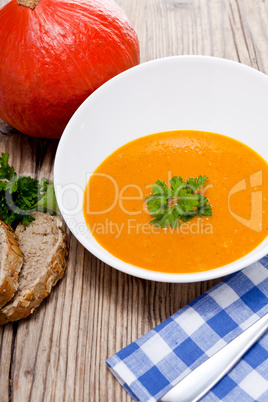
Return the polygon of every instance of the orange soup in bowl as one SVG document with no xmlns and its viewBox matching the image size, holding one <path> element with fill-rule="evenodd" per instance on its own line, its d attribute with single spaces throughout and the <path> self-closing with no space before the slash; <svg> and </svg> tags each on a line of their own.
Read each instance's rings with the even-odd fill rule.
<svg viewBox="0 0 268 402">
<path fill-rule="evenodd" d="M 150 135 L 134 140 L 121 147 L 103 161 L 91 176 L 85 189 L 83 209 L 86 222 L 92 234 L 102 247 L 119 259 L 145 269 L 168 273 L 190 273 L 213 269 L 230 263 L 246 255 L 260 244 L 268 234 L 268 165 L 262 157 L 243 143 L 223 135 L 206 132 L 185 130 L 165 132 Z M 163 227 L 155 224 L 146 200 L 152 193 L 153 185 L 159 180 L 168 186 L 173 177 L 179 177 L 185 180 L 206 176 L 205 184 L 196 192 L 198 198 L 205 197 L 212 209 L 212 213 L 206 215 L 196 214 L 198 206 L 192 205 L 193 216 L 190 220 L 182 218 L 178 223 L 175 216 L 171 224 L 167 221 Z M 174 199 L 164 199 L 168 206 L 174 207 L 179 200 L 179 196 Z"/>
</svg>

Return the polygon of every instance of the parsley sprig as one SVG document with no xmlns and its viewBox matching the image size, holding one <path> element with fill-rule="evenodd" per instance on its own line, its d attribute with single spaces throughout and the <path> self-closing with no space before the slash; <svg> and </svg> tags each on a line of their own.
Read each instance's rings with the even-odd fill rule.
<svg viewBox="0 0 268 402">
<path fill-rule="evenodd" d="M 56 200 L 53 183 L 44 178 L 41 179 L 41 182 L 28 176 L 18 176 L 13 167 L 9 165 L 9 153 L 2 153 L 0 159 L 0 217 L 5 223 L 11 225 L 14 229 L 21 221 L 24 225 L 28 225 L 35 218 L 30 214 L 35 211 L 48 212 L 53 215 L 57 214 L 59 210 Z"/>
<path fill-rule="evenodd" d="M 189 221 L 195 217 L 210 216 L 212 215 L 212 208 L 207 197 L 198 193 L 197 191 L 204 186 L 208 178 L 207 176 L 200 176 L 196 178 L 190 178 L 184 181 L 180 176 L 174 176 L 170 181 L 170 188 L 165 181 L 157 180 L 155 184 L 152 185 L 152 195 L 145 199 L 150 214 L 153 218 L 150 222 L 158 227 L 165 228 L 169 225 L 173 228 L 179 227 L 181 223 Z"/>
</svg>

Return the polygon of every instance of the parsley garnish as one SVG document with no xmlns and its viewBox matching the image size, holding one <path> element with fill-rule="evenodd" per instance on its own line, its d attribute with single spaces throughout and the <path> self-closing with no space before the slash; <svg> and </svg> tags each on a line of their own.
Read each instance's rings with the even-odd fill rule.
<svg viewBox="0 0 268 402">
<path fill-rule="evenodd" d="M 179 227 L 181 223 L 189 221 L 195 217 L 210 216 L 212 215 L 212 207 L 208 202 L 208 198 L 198 193 L 197 190 L 204 186 L 208 177 L 206 176 L 200 176 L 196 178 L 190 178 L 184 181 L 181 177 L 174 176 L 170 181 L 170 188 L 164 181 L 158 180 L 152 186 L 152 195 L 145 199 L 150 214 L 153 218 L 150 223 L 162 228 L 166 228 L 168 224 L 173 228 Z"/>
<path fill-rule="evenodd" d="M 43 178 L 41 182 L 28 176 L 18 176 L 13 167 L 9 166 L 9 153 L 2 153 L 0 159 L 0 217 L 5 223 L 11 225 L 14 229 L 21 221 L 24 225 L 28 225 L 35 218 L 30 214 L 35 211 L 48 212 L 53 215 L 57 214 L 59 210 L 56 200 L 53 183 Z"/>
</svg>

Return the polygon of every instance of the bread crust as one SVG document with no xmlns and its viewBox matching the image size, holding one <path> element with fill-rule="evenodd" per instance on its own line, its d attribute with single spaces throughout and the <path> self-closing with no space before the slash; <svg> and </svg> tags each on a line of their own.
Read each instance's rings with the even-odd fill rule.
<svg viewBox="0 0 268 402">
<path fill-rule="evenodd" d="M 1 308 L 12 299 L 13 296 L 18 287 L 18 276 L 22 266 L 23 262 L 23 254 L 19 246 L 17 238 L 13 229 L 2 221 L 0 221 L 0 229 L 2 236 L 3 247 L 5 248 L 1 266 L 1 270 L 2 274 L 0 280 L 0 308 Z"/>
<path fill-rule="evenodd" d="M 35 285 L 25 290 L 19 295 L 15 293 L 13 299 L 5 306 L 0 311 L 0 325 L 3 325 L 10 321 L 15 321 L 29 316 L 51 292 L 52 288 L 63 275 L 67 266 L 68 252 L 68 240 L 61 220 L 56 217 L 50 217 L 57 220 L 57 228 L 59 232 L 59 239 L 55 250 L 48 262 L 47 267 L 44 268 L 44 272 Z M 19 233 L 22 228 L 20 224 L 16 230 Z M 40 213 L 36 213 L 34 217 L 38 217 Z M 29 226 L 35 224 L 34 220 Z"/>
</svg>

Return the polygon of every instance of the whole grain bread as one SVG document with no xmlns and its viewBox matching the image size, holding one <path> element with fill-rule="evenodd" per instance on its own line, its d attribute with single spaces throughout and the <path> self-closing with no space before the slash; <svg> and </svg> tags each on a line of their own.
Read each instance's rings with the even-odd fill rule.
<svg viewBox="0 0 268 402">
<path fill-rule="evenodd" d="M 5 224 L 4 222 L 0 221 L 0 308 L 2 308 L 13 296 L 18 287 L 18 275 L 21 269 L 23 262 L 23 254 L 20 248 L 14 231 L 10 226 Z"/>
<path fill-rule="evenodd" d="M 14 296 L 0 311 L 0 326 L 10 321 L 14 321 L 25 318 L 39 306 L 43 299 L 49 295 L 52 288 L 63 275 L 67 264 L 68 248 L 68 243 L 66 234 L 64 230 L 62 221 L 57 217 L 49 215 L 48 213 L 37 213 L 32 214 L 36 219 L 27 226 L 20 224 L 15 231 L 22 251 L 24 255 L 24 262 L 19 277 L 19 286 Z"/>
</svg>

